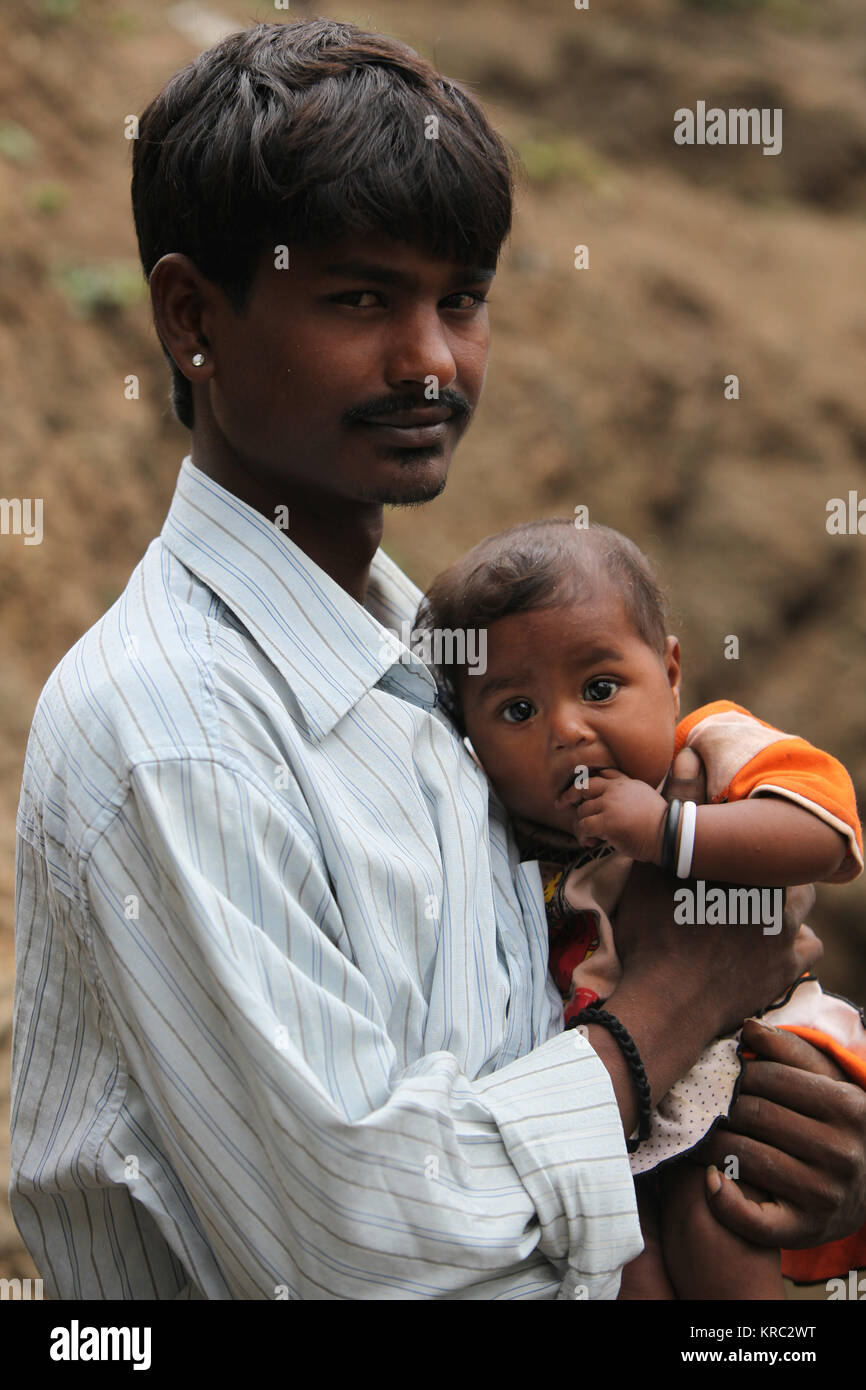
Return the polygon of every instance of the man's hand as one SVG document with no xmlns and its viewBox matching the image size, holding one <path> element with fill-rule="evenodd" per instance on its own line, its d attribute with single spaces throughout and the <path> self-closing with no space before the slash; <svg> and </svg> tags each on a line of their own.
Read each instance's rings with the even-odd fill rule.
<svg viewBox="0 0 866 1390">
<path fill-rule="evenodd" d="M 808 926 L 801 925 L 815 901 L 814 885 L 802 885 L 785 890 L 782 934 L 768 937 L 745 924 L 735 929 L 705 925 L 694 927 L 673 924 L 671 911 L 674 880 L 648 867 L 635 865 L 629 877 L 616 914 L 614 929 L 618 951 L 628 972 L 643 972 L 648 954 L 664 961 L 669 976 L 682 978 L 705 971 L 702 1008 L 716 1020 L 718 1036 L 734 1032 L 752 1014 L 769 1006 L 804 972 L 813 968 L 824 953 L 820 942 Z M 706 797 L 706 775 L 701 759 L 691 748 L 683 748 L 677 756 L 664 789 L 665 800 L 676 798 L 703 803 Z"/>
<path fill-rule="evenodd" d="M 664 1002 L 703 1022 L 706 1041 L 735 1032 L 747 1018 L 776 1001 L 805 972 L 815 967 L 824 950 L 809 926 L 798 926 L 802 901 L 814 899 L 814 889 L 788 890 L 781 934 L 767 937 L 755 926 L 687 925 L 675 922 L 673 894 L 677 882 L 654 867 L 636 864 L 630 873 L 617 908 L 614 925 L 617 948 L 625 974 L 610 999 L 619 998 L 624 984 L 641 984 L 651 977 Z M 789 898 L 798 905 L 791 908 Z"/>
<path fill-rule="evenodd" d="M 660 863 L 664 823 L 669 803 L 647 783 L 628 777 L 617 769 L 606 768 L 589 778 L 586 788 L 572 787 L 556 801 L 556 809 L 575 805 L 574 831 L 580 845 L 588 849 L 603 842 L 641 862 Z"/>
<path fill-rule="evenodd" d="M 694 749 L 687 747 L 682 749 L 674 760 L 670 774 L 664 788 L 665 798 L 669 801 L 676 799 L 693 801 L 699 804 L 705 804 L 707 794 L 705 769 L 699 756 Z"/>
<path fill-rule="evenodd" d="M 644 1062 L 654 1104 L 692 1067 L 703 1047 L 715 1037 L 736 1030 L 746 1018 L 775 1000 L 821 957 L 821 945 L 808 928 L 796 926 L 803 918 L 790 905 L 814 901 L 814 890 L 789 894 L 782 934 L 768 939 L 760 931 L 716 925 L 690 926 L 675 922 L 673 894 L 677 881 L 648 865 L 634 864 L 617 908 L 614 926 L 617 947 L 623 966 L 623 975 L 607 1001 L 607 1008 L 618 1017 L 634 1038 Z M 588 1024 L 590 1041 L 611 1076 L 626 1134 L 630 1134 L 638 1120 L 634 1083 L 618 1046 L 603 1026 Z M 665 791 L 699 802 L 706 796 L 701 761 L 689 750 L 682 750 Z"/>
<path fill-rule="evenodd" d="M 745 1062 L 741 1090 L 725 1129 L 717 1129 L 697 1153 L 701 1162 L 723 1168 L 730 1155 L 738 1160 L 740 1178 L 763 1189 L 769 1198 L 759 1204 L 747 1200 L 733 1181 L 718 1174 L 708 1176 L 708 1202 L 717 1219 L 735 1233 L 757 1244 L 792 1249 L 813 1247 L 855 1233 L 866 1221 L 866 1096 L 827 1055 L 792 1033 L 763 1026 L 749 1019 L 743 1029 L 743 1047 L 758 1054 L 758 1060 Z"/>
</svg>

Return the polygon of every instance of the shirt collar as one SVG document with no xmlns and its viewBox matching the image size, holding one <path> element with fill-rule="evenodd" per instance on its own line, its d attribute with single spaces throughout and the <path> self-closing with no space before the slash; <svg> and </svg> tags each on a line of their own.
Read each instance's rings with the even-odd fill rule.
<svg viewBox="0 0 866 1390">
<path fill-rule="evenodd" d="M 427 666 L 405 646 L 399 637 L 408 635 L 421 593 L 380 548 L 372 559 L 366 604 L 358 603 L 315 563 L 284 532 L 196 467 L 189 455 L 183 459 L 172 502 L 161 533 L 162 543 L 193 573 L 224 601 L 284 677 L 296 698 L 311 736 L 321 741 L 366 692 L 377 686 L 430 709 L 436 702 L 436 684 Z"/>
</svg>

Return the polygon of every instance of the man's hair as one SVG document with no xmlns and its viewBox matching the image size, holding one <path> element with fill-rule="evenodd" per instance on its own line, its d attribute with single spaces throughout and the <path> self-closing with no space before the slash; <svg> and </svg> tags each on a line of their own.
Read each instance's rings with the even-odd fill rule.
<svg viewBox="0 0 866 1390">
<path fill-rule="evenodd" d="M 557 518 L 518 524 L 483 540 L 435 579 L 418 607 L 412 644 L 421 653 L 435 652 L 445 645 L 431 640 L 433 632 L 485 629 L 497 620 L 515 614 L 592 600 L 605 580 L 619 593 L 636 634 L 653 650 L 664 656 L 668 616 L 666 602 L 647 557 L 630 539 L 611 528 L 596 524 L 577 529 L 570 518 Z M 467 664 L 451 657 L 431 664 L 440 692 L 440 702 L 462 734 L 466 733 L 460 698 L 460 678 Z"/>
<path fill-rule="evenodd" d="M 132 204 L 141 260 L 147 278 L 162 255 L 177 251 L 190 257 L 202 274 L 225 292 L 235 313 L 242 314 L 264 249 L 291 244 L 322 246 L 347 234 L 378 231 L 423 248 L 434 258 L 495 269 L 502 244 L 510 232 L 517 156 L 492 128 L 475 98 L 400 41 L 346 24 L 319 18 L 288 24 L 264 23 L 231 35 L 174 75 L 142 114 L 133 151 Z M 172 405 L 180 422 L 193 428 L 192 390 L 162 344 L 173 373 Z"/>
</svg>

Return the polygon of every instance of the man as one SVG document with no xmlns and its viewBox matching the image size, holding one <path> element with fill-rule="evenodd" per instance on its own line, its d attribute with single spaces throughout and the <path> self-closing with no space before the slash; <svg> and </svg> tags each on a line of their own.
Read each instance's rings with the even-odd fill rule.
<svg viewBox="0 0 866 1390">
<path fill-rule="evenodd" d="M 322 20 L 236 34 L 176 75 L 143 115 L 134 155 L 133 208 L 159 336 L 173 369 L 175 411 L 193 434 L 167 520 L 119 599 L 51 674 L 33 721 L 19 815 L 12 1210 L 52 1298 L 612 1298 L 641 1241 L 624 1141 L 638 1122 L 638 1095 L 622 1052 L 602 1026 L 563 1034 L 561 1004 L 549 976 L 538 865 L 520 863 L 501 806 L 439 710 L 430 671 L 389 635 L 414 615 L 418 592 L 379 548 L 384 508 L 436 497 L 481 394 L 488 354 L 487 292 L 511 218 L 508 154 L 473 100 L 399 43 Z M 752 1063 L 724 1148 L 777 1202 L 750 1207 L 729 1182 L 713 1200 L 722 1218 L 746 1235 L 788 1245 L 845 1235 L 866 1217 L 862 1095 L 805 1042 L 753 1031 L 751 1042 L 768 1061 Z M 673 927 L 669 884 L 637 878 L 618 920 L 625 979 L 608 1004 L 635 1039 L 656 1101 L 717 1032 L 765 1005 L 821 954 L 809 931 L 776 938 Z M 710 963 L 725 974 L 726 1018 L 707 982 Z"/>
</svg>

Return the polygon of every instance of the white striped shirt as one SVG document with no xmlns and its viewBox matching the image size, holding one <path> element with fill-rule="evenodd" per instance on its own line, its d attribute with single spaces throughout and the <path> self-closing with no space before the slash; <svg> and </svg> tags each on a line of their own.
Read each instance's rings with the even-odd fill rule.
<svg viewBox="0 0 866 1390">
<path fill-rule="evenodd" d="M 11 1208 L 51 1298 L 351 1299 L 616 1297 L 621 1267 L 642 1248 L 622 1127 L 608 1074 L 583 1036 L 562 1030 L 562 1002 L 547 972 L 547 936 L 538 863 L 521 863 L 501 806 L 436 703 L 430 670 L 390 635 L 413 619 L 420 593 L 380 549 L 374 557 L 366 603 L 357 603 L 268 520 L 185 460 L 162 534 L 152 542 L 121 597 L 56 666 L 39 699 L 29 739 L 18 818 Z"/>
</svg>

